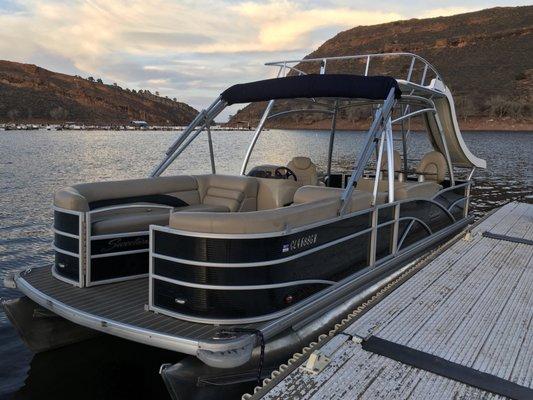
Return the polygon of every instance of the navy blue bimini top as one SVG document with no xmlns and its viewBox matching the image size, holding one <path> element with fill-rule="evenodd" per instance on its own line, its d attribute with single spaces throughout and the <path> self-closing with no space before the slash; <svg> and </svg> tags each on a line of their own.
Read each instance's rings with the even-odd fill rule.
<svg viewBox="0 0 533 400">
<path fill-rule="evenodd" d="M 306 98 L 360 98 L 374 100 L 382 100 L 386 99 L 391 89 L 395 89 L 395 98 L 399 99 L 402 95 L 397 82 L 393 77 L 383 76 L 365 76 L 345 74 L 311 74 L 270 79 L 235 85 L 227 89 L 221 94 L 221 98 L 229 104 L 227 105 L 279 99 Z"/>
</svg>

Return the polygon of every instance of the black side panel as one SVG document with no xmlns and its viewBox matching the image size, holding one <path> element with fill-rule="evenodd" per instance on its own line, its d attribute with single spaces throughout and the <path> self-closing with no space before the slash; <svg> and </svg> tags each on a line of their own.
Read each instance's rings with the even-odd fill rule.
<svg viewBox="0 0 533 400">
<path fill-rule="evenodd" d="M 391 254 L 392 250 L 393 230 L 394 224 L 392 223 L 385 226 L 381 227 L 377 229 L 376 254 L 376 261 L 377 261 Z"/>
<path fill-rule="evenodd" d="M 435 201 L 443 205 L 446 209 L 450 209 L 450 213 L 457 219 L 461 219 L 463 217 L 464 209 L 466 202 L 466 194 L 467 186 L 465 186 L 446 191 L 443 193 L 436 197 Z"/>
<path fill-rule="evenodd" d="M 370 232 L 293 260 L 270 265 L 251 267 L 214 267 L 190 265 L 165 260 L 154 257 L 154 274 L 177 280 L 194 283 L 217 285 L 251 285 L 270 284 L 308 279 L 320 279 L 337 281 L 363 268 L 368 266 L 368 251 L 370 240 Z"/>
<path fill-rule="evenodd" d="M 56 251 L 55 254 L 54 269 L 57 274 L 64 277 L 79 282 L 79 259 Z"/>
<path fill-rule="evenodd" d="M 155 306 L 175 312 L 203 318 L 245 318 L 272 313 L 285 308 L 307 297 L 325 287 L 325 285 L 312 284 L 272 289 L 235 291 L 223 290 L 210 290 L 186 287 L 154 279 L 153 284 Z"/>
<path fill-rule="evenodd" d="M 146 274 L 148 273 L 148 252 L 143 253 L 131 254 L 92 259 L 91 262 L 91 282 L 95 282 L 104 280 L 131 276 L 135 275 Z"/>
<path fill-rule="evenodd" d="M 454 220 L 441 208 L 433 202 L 422 200 L 414 200 L 400 204 L 400 217 L 414 217 L 424 222 L 431 230 L 434 233 L 450 225 Z"/>
<path fill-rule="evenodd" d="M 62 212 L 58 211 L 54 211 L 54 228 L 61 231 L 75 235 L 79 235 L 79 216 L 77 215 Z"/>
<path fill-rule="evenodd" d="M 68 251 L 69 252 L 79 254 L 79 239 L 76 239 L 59 234 L 55 233 L 57 234 L 54 234 L 54 244 L 57 248 Z"/>
<path fill-rule="evenodd" d="M 173 234 L 159 231 L 155 231 L 155 252 L 159 254 L 187 260 L 211 262 L 233 263 L 257 262 L 274 260 L 291 256 L 324 244 L 370 228 L 371 224 L 371 212 L 363 214 L 324 225 L 301 232 L 278 237 L 272 237 L 253 239 L 227 239 L 192 237 Z"/>
<path fill-rule="evenodd" d="M 149 235 L 142 235 L 136 236 L 109 238 L 111 239 L 93 240 L 91 243 L 91 254 L 94 255 L 127 251 L 139 250 L 144 249 L 148 249 L 149 245 Z"/>
</svg>

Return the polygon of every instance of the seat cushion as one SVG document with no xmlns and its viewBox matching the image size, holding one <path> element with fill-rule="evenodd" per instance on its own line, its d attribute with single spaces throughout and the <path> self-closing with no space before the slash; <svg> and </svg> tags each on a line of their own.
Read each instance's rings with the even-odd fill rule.
<svg viewBox="0 0 533 400">
<path fill-rule="evenodd" d="M 298 204 L 314 202 L 326 199 L 340 199 L 345 189 L 327 187 L 313 186 L 303 186 L 297 190 L 294 196 L 294 203 Z M 372 195 L 366 191 L 354 190 L 352 193 L 349 211 L 352 212 L 363 210 L 371 207 L 371 201 Z"/>
<path fill-rule="evenodd" d="M 96 217 L 94 222 L 91 224 L 92 230 L 92 235 L 103 235 L 120 233 L 139 232 L 148 231 L 151 224 L 160 225 L 168 225 L 169 220 L 170 210 L 162 210 L 159 209 L 150 211 L 129 213 L 130 214 L 123 213 L 112 215 L 107 215 L 100 218 Z"/>
<path fill-rule="evenodd" d="M 148 231 L 150 225 L 158 225 L 167 226 L 169 223 L 170 209 L 166 210 L 162 209 L 151 209 L 139 211 L 133 209 L 128 213 L 128 209 L 119 210 L 114 213 L 107 213 L 92 223 L 92 234 L 95 235 Z M 198 204 L 173 209 L 173 212 L 230 212 L 229 208 L 222 206 L 217 206 Z"/>
<path fill-rule="evenodd" d="M 306 203 L 268 210 L 238 213 L 201 213 L 178 212 L 171 215 L 169 225 L 173 228 L 192 232 L 236 234 L 244 234 L 274 232 L 278 232 L 322 221 L 336 217 L 341 202 L 337 199 L 327 199 L 314 202 Z"/>
</svg>

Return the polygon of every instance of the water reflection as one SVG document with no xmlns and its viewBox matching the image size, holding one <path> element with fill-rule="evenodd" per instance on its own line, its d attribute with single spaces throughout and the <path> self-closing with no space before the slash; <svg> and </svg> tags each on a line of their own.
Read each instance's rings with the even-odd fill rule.
<svg viewBox="0 0 533 400">
<path fill-rule="evenodd" d="M 168 393 L 158 373 L 159 366 L 165 362 L 179 362 L 179 354 L 157 349 L 108 336 L 102 336 L 87 341 L 48 352 L 34 355 L 30 362 L 28 374 L 22 387 L 13 394 L 13 399 L 116 399 L 168 399 Z"/>
</svg>

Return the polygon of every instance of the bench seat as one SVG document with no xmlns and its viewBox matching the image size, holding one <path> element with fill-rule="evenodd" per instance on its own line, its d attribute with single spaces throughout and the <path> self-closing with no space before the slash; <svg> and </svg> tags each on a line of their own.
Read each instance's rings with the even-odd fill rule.
<svg viewBox="0 0 533 400">
<path fill-rule="evenodd" d="M 150 225 L 158 225 L 167 226 L 169 222 L 170 209 L 148 209 L 141 212 L 113 214 L 104 216 L 93 221 L 91 225 L 93 235 L 101 235 L 121 233 L 140 232 L 148 231 Z M 221 205 L 218 206 L 214 205 L 198 204 L 173 209 L 174 212 L 230 212 L 229 208 Z"/>
</svg>

